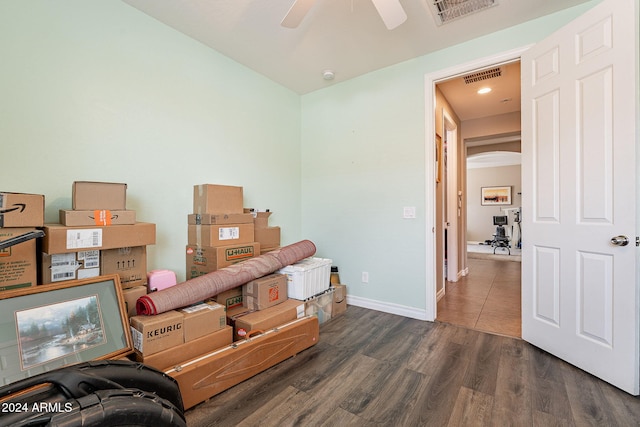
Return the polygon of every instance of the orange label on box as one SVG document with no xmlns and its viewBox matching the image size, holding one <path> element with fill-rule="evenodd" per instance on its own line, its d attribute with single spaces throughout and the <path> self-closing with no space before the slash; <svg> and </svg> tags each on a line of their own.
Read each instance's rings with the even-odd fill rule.
<svg viewBox="0 0 640 427">
<path fill-rule="evenodd" d="M 279 298 L 279 289 L 277 286 L 269 289 L 269 302 L 277 301 Z"/>
<path fill-rule="evenodd" d="M 94 210 L 94 217 L 95 225 L 100 226 L 106 226 L 111 225 L 111 220 L 112 218 L 110 210 Z"/>
</svg>

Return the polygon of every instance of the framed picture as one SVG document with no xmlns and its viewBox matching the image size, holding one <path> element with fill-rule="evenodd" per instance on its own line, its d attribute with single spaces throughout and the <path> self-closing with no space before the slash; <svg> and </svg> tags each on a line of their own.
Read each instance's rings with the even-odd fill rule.
<svg viewBox="0 0 640 427">
<path fill-rule="evenodd" d="M 0 374 L 0 384 L 6 384 L 57 368 L 91 360 L 115 358 L 129 354 L 134 350 L 118 274 L 87 279 L 0 292 L 0 357 L 4 362 Z"/>
<path fill-rule="evenodd" d="M 511 196 L 511 186 L 501 186 L 499 187 L 481 187 L 481 205 L 512 205 Z"/>
</svg>

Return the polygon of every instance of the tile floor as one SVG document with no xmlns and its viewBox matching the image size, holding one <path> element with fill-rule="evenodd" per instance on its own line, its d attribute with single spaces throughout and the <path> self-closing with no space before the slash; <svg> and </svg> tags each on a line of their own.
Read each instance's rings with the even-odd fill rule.
<svg viewBox="0 0 640 427">
<path fill-rule="evenodd" d="M 438 301 L 437 310 L 437 320 L 486 332 L 521 338 L 521 262 L 508 262 L 491 259 L 480 259 L 468 257 L 469 273 L 455 282 L 446 282 L 445 295 Z"/>
</svg>

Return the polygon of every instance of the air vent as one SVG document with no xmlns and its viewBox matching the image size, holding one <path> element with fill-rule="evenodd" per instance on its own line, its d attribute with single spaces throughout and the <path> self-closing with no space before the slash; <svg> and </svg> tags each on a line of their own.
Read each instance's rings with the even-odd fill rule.
<svg viewBox="0 0 640 427">
<path fill-rule="evenodd" d="M 499 77 L 502 75 L 502 71 L 500 67 L 485 70 L 471 74 L 463 76 L 465 84 L 469 84 L 485 80 Z"/>
<path fill-rule="evenodd" d="M 434 14 L 437 25 L 440 25 L 465 16 L 478 12 L 496 5 L 498 4 L 498 0 L 427 0 L 430 4 Z"/>
</svg>

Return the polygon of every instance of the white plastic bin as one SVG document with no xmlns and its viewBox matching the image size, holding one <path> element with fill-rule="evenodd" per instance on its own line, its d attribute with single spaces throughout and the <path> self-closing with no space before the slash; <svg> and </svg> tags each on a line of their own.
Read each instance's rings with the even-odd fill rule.
<svg viewBox="0 0 640 427">
<path fill-rule="evenodd" d="M 304 300 L 327 290 L 330 286 L 330 271 L 332 260 L 322 258 L 310 257 L 278 270 L 278 273 L 287 275 L 287 294 L 289 298 Z"/>
</svg>

